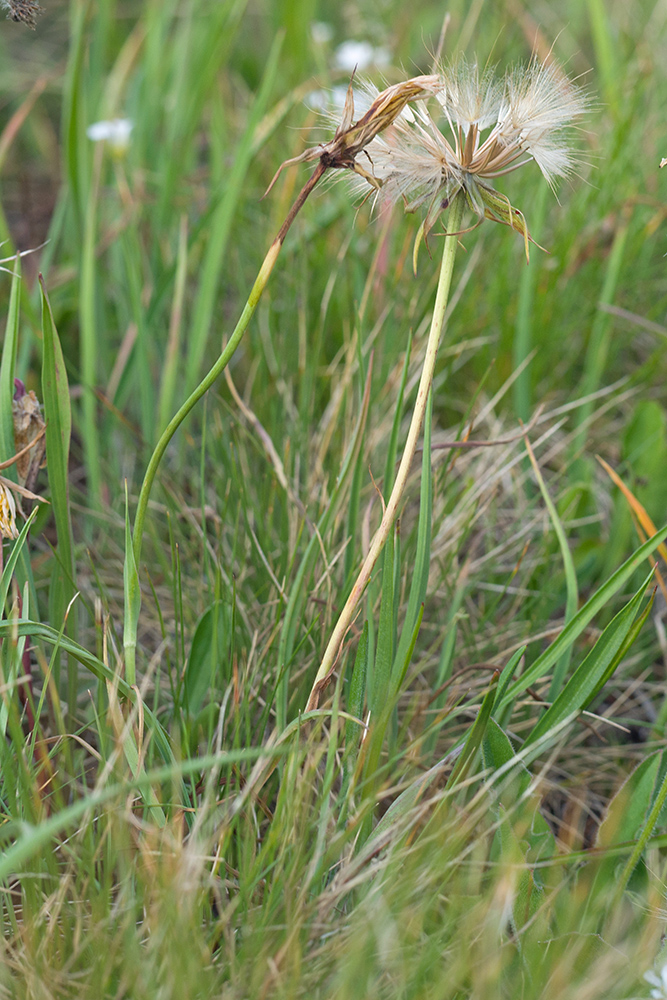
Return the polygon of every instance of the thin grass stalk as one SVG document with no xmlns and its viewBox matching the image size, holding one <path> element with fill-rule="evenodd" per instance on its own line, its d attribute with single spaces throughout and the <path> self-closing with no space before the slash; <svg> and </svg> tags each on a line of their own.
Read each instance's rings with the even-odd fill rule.
<svg viewBox="0 0 667 1000">
<path fill-rule="evenodd" d="M 450 206 L 435 304 L 417 396 L 403 454 L 390 497 L 386 505 L 381 523 L 373 539 L 368 553 L 332 633 L 309 697 L 307 711 L 317 707 L 320 695 L 333 672 L 341 646 L 354 617 L 358 603 L 367 585 L 376 562 L 383 549 L 396 520 L 405 489 L 423 423 L 433 378 L 448 299 L 464 205 L 464 196 L 459 192 L 454 198 Z"/>
</svg>

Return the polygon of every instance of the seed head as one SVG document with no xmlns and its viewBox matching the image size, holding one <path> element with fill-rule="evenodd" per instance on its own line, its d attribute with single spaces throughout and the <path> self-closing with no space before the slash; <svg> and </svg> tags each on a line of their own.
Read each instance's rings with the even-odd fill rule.
<svg viewBox="0 0 667 1000">
<path fill-rule="evenodd" d="M 490 71 L 479 72 L 477 65 L 461 60 L 441 73 L 436 93 L 437 109 L 435 116 L 423 105 L 403 109 L 389 130 L 377 135 L 365 150 L 373 165 L 373 183 L 395 200 L 402 199 L 410 212 L 426 206 L 426 217 L 422 227 L 425 237 L 454 196 L 462 192 L 470 209 L 480 220 L 487 218 L 510 226 L 524 236 L 527 251 L 529 236 L 524 217 L 490 182 L 534 160 L 552 188 L 556 177 L 567 176 L 576 163 L 567 140 L 566 128 L 586 110 L 586 96 L 555 67 L 532 62 L 526 67 L 512 71 L 502 80 L 495 79 Z"/>
<path fill-rule="evenodd" d="M 43 12 L 43 9 L 36 0 L 0 0 L 0 6 L 8 11 L 8 17 L 17 22 L 22 22 L 34 29 L 36 26 L 36 16 Z"/>
</svg>

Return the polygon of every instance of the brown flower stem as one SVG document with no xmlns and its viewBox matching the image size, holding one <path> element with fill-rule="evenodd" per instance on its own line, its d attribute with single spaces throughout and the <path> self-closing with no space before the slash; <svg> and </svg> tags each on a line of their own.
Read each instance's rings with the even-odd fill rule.
<svg viewBox="0 0 667 1000">
<path fill-rule="evenodd" d="M 391 494 L 385 508 L 381 523 L 372 541 L 370 548 L 344 607 L 333 630 L 307 703 L 306 712 L 318 707 L 320 696 L 332 675 L 345 637 L 354 617 L 360 599 L 369 581 L 373 569 L 395 523 L 420 435 L 434 374 L 440 340 L 448 299 L 464 204 L 464 197 L 460 192 L 453 200 L 450 206 L 435 304 L 417 396 L 402 457 Z"/>
<path fill-rule="evenodd" d="M 311 176 L 299 193 L 277 235 L 267 252 L 242 313 L 230 338 L 213 366 L 173 417 L 161 435 L 148 464 L 139 496 L 132 538 L 135 562 L 138 566 L 141 550 L 145 519 L 150 494 L 160 462 L 177 429 L 196 404 L 220 376 L 233 356 L 249 324 L 276 262 L 288 231 L 308 197 L 327 169 L 320 160 Z"/>
</svg>

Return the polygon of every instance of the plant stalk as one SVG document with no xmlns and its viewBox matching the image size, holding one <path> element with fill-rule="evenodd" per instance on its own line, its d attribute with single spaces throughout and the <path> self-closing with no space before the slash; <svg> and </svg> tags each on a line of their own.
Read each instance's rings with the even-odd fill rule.
<svg viewBox="0 0 667 1000">
<path fill-rule="evenodd" d="M 139 565 L 145 520 L 151 489 L 161 460 L 177 429 L 196 404 L 214 383 L 229 363 L 249 324 L 276 262 L 288 231 L 301 208 L 327 168 L 320 160 L 309 179 L 301 190 L 266 255 L 235 329 L 215 364 L 179 409 L 163 431 L 151 456 L 143 481 L 138 502 L 132 539 L 135 562 Z"/>
<path fill-rule="evenodd" d="M 461 225 L 464 203 L 464 196 L 460 193 L 455 196 L 450 206 L 435 304 L 417 396 L 402 457 L 391 494 L 385 508 L 381 523 L 373 539 L 368 553 L 332 633 L 310 694 L 306 711 L 311 711 L 318 706 L 321 693 L 326 686 L 334 670 L 343 641 L 351 625 L 360 599 L 367 585 L 376 562 L 393 528 L 404 493 L 423 423 L 429 394 L 432 384 L 445 314 L 447 306 L 459 233 Z"/>
</svg>

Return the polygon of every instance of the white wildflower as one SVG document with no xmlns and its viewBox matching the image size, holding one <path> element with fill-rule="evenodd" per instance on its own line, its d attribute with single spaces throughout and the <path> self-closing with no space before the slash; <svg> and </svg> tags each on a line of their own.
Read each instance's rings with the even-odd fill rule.
<svg viewBox="0 0 667 1000">
<path fill-rule="evenodd" d="M 345 71 L 352 72 L 356 69 L 362 71 L 372 66 L 379 67 L 388 65 L 390 61 L 390 53 L 383 47 L 376 47 L 365 41 L 348 40 L 342 43 L 336 50 L 334 57 L 334 63 L 337 68 Z"/>
<path fill-rule="evenodd" d="M 86 133 L 89 139 L 96 142 L 107 141 L 113 153 L 117 155 L 122 155 L 127 151 L 134 122 L 128 119 L 114 119 L 107 121 L 98 121 L 87 128 Z"/>
<path fill-rule="evenodd" d="M 347 93 L 347 87 L 339 86 L 335 86 L 330 90 L 320 89 L 312 91 L 306 95 L 305 102 L 308 107 L 312 110 L 326 113 L 329 115 L 338 114 L 344 109 Z M 354 94 L 355 108 L 358 113 L 359 107 L 359 94 L 355 89 Z"/>
<path fill-rule="evenodd" d="M 651 997 L 655 1000 L 667 1000 L 667 964 L 661 968 L 659 975 L 651 971 L 645 973 L 644 978 L 649 984 L 655 988 L 651 990 Z"/>
<path fill-rule="evenodd" d="M 575 162 L 564 130 L 587 109 L 585 96 L 556 69 L 533 62 L 527 67 L 511 72 L 501 81 L 496 81 L 488 70 L 481 74 L 476 66 L 462 60 L 441 74 L 437 100 L 449 134 L 445 134 L 425 107 L 404 110 L 389 130 L 377 136 L 367 151 L 373 165 L 374 180 L 393 200 L 403 199 L 409 212 L 425 206 L 427 215 L 422 229 L 427 235 L 440 213 L 460 191 L 464 195 L 469 208 L 481 219 L 488 218 L 510 226 L 529 239 L 523 215 L 488 182 L 534 160 L 551 186 L 556 177 L 569 175 Z"/>
<path fill-rule="evenodd" d="M 318 21 L 311 23 L 311 36 L 314 43 L 320 45 L 326 44 L 333 39 L 334 31 L 333 26 L 326 22 Z"/>
</svg>

